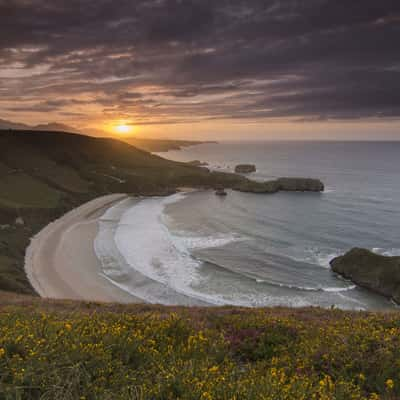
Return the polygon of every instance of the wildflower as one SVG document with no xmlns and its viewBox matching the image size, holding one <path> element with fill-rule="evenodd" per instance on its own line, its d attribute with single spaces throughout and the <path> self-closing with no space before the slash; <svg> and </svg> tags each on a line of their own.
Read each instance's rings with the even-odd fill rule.
<svg viewBox="0 0 400 400">
<path fill-rule="evenodd" d="M 70 323 L 66 323 L 65 326 L 65 327 L 69 332 L 72 328 L 72 325 Z"/>
<path fill-rule="evenodd" d="M 386 387 L 390 390 L 392 390 L 394 387 L 394 383 L 392 379 L 387 379 L 386 382 Z"/>
<path fill-rule="evenodd" d="M 214 373 L 216 373 L 218 371 L 219 367 L 218 366 L 214 366 L 210 368 L 209 371 L 209 372 Z"/>
<path fill-rule="evenodd" d="M 3 357 L 5 353 L 5 349 L 4 348 L 0 348 L 0 357 Z"/>
<path fill-rule="evenodd" d="M 208 392 L 204 392 L 203 391 L 202 396 L 201 398 L 205 400 L 212 400 L 212 397 L 210 393 Z"/>
</svg>

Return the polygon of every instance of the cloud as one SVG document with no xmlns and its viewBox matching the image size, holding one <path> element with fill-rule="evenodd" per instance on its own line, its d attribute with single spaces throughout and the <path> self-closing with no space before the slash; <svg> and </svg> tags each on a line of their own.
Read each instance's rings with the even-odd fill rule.
<svg viewBox="0 0 400 400">
<path fill-rule="evenodd" d="M 2 30 L 0 37 L 0 112 L 40 113 L 55 112 L 65 116 L 82 116 L 85 110 L 94 118 L 123 116 L 150 124 L 156 121 L 194 121 L 207 119 L 294 118 L 301 120 L 380 118 L 398 118 L 400 114 L 400 54 L 398 47 L 400 36 L 400 2 L 396 0 L 365 0 L 361 1 L 329 0 L 249 0 L 140 0 L 136 1 L 86 0 L 0 0 L 0 23 Z"/>
</svg>

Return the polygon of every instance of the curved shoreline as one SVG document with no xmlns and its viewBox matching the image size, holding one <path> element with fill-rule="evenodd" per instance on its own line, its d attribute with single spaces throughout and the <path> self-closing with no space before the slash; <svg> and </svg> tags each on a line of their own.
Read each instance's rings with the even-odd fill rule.
<svg viewBox="0 0 400 400">
<path fill-rule="evenodd" d="M 26 250 L 25 261 L 25 272 L 30 283 L 37 293 L 44 298 L 81 300 L 107 302 L 134 303 L 141 302 L 141 300 L 120 289 L 108 281 L 101 273 L 101 266 L 95 254 L 93 243 L 98 230 L 98 220 L 107 208 L 127 197 L 127 194 L 114 194 L 97 198 L 70 211 L 60 218 L 50 223 L 33 237 L 30 244 Z"/>
</svg>

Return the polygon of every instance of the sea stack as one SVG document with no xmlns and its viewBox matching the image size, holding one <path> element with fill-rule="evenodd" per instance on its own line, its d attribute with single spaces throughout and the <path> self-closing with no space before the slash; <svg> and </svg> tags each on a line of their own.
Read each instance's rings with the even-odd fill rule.
<svg viewBox="0 0 400 400">
<path fill-rule="evenodd" d="M 397 303 L 400 303 L 400 257 L 379 255 L 366 249 L 358 248 L 353 248 L 344 255 L 334 258 L 330 263 L 332 270 L 346 278 L 351 280 L 358 285 L 371 290 L 392 299 Z"/>
<path fill-rule="evenodd" d="M 246 174 L 249 173 L 256 172 L 256 166 L 253 164 L 240 164 L 235 167 L 235 172 L 238 173 L 242 173 Z"/>
</svg>

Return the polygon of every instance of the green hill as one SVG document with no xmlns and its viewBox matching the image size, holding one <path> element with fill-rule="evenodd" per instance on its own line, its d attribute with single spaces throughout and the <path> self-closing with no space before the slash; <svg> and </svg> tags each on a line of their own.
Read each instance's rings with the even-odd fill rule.
<svg viewBox="0 0 400 400">
<path fill-rule="evenodd" d="M 161 195 L 174 192 L 178 186 L 199 186 L 212 187 L 220 184 L 230 187 L 245 180 L 237 175 L 211 172 L 205 169 L 167 160 L 149 153 L 117 140 L 106 138 L 95 138 L 71 133 L 26 131 L 0 131 L 0 289 L 29 293 L 33 293 L 23 271 L 24 252 L 29 242 L 29 238 L 45 225 L 77 205 L 99 196 L 111 193 L 123 193 L 147 195 Z"/>
</svg>

